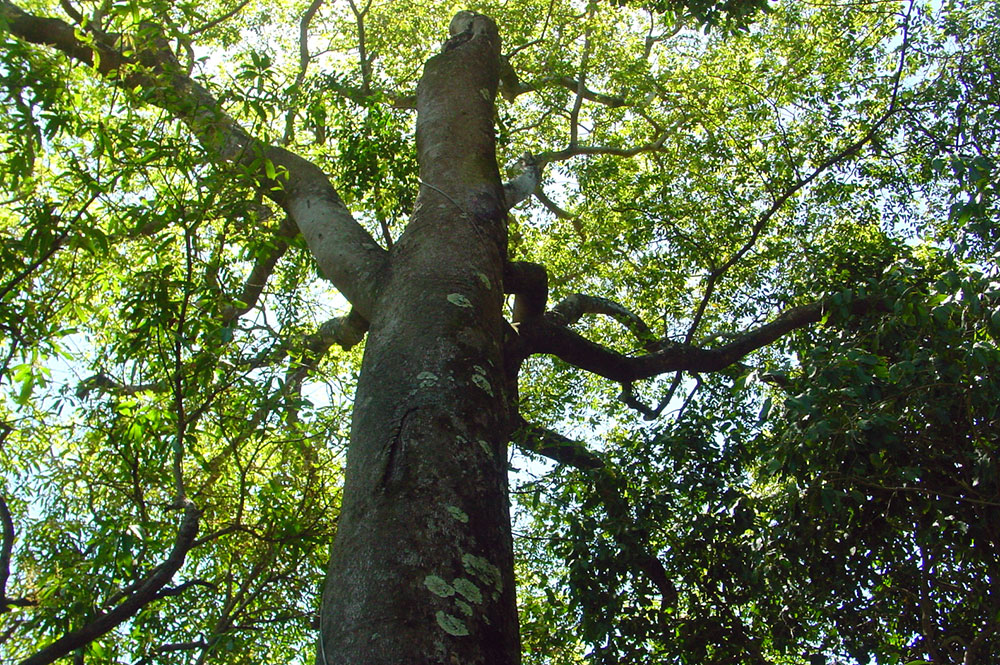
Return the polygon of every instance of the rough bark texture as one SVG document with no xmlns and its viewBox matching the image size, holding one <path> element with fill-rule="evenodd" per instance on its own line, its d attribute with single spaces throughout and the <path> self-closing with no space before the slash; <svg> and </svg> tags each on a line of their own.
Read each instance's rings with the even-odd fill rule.
<svg viewBox="0 0 1000 665">
<path fill-rule="evenodd" d="M 454 663 L 511 665 L 520 661 L 506 473 L 506 444 L 510 429 L 502 368 L 502 284 L 506 245 L 506 209 L 495 155 L 493 117 L 499 70 L 499 38 L 493 20 L 463 11 L 452 24 L 452 36 L 442 53 L 428 60 L 418 90 L 417 138 L 422 186 L 409 226 L 392 249 L 385 272 L 380 276 L 354 410 L 342 509 L 324 594 L 318 665 Z"/>
</svg>

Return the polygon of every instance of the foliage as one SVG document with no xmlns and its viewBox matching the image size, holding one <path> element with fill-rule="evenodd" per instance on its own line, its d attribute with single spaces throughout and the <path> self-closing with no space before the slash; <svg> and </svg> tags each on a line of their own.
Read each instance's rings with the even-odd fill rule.
<svg viewBox="0 0 1000 665">
<path fill-rule="evenodd" d="M 1000 8 L 990 0 L 921 4 L 576 2 L 520 0 L 474 7 L 496 18 L 523 91 L 496 107 L 502 167 L 528 151 L 547 161 L 541 197 L 511 213 L 511 256 L 547 266 L 554 300 L 579 292 L 615 299 L 643 318 L 661 340 L 712 347 L 794 306 L 828 298 L 824 320 L 715 374 L 659 377 L 634 386 L 638 400 L 664 408 L 651 426 L 618 400 L 621 387 L 550 358 L 529 359 L 519 385 L 523 416 L 580 438 L 607 462 L 601 472 L 546 465 L 530 454 L 514 453 L 522 633 L 527 663 L 810 663 L 986 662 L 1000 654 L 998 626 L 998 383 L 997 87 Z M 0 622 L 0 654 L 12 661 L 112 608 L 169 554 L 180 521 L 179 488 L 203 509 L 198 539 L 179 575 L 134 618 L 83 648 L 84 662 L 303 662 L 311 657 L 320 576 L 335 525 L 358 349 L 330 351 L 322 323 L 343 312 L 343 299 L 316 276 L 312 258 L 244 171 L 214 159 L 183 125 L 148 103 L 149 90 L 120 88 L 52 50 L 0 33 L 0 491 L 16 532 Z M 105 3 L 34 0 L 21 8 L 73 22 L 81 35 L 116 34 L 125 50 L 145 19 L 159 21 L 184 67 L 251 133 L 294 150 L 328 172 L 361 222 L 388 245 L 401 232 L 417 191 L 410 98 L 423 60 L 438 49 L 453 3 L 378 2 L 318 5 L 301 60 L 298 23 L 306 4 L 276 0 Z M 640 350 L 614 320 L 587 318 L 576 330 L 625 354 Z M 663 589 L 640 572 L 651 551 L 669 578 Z"/>
</svg>

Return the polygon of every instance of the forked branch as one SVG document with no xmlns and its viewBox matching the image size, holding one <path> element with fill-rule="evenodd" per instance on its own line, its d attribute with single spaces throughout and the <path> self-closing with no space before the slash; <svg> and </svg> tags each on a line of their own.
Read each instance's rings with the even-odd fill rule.
<svg viewBox="0 0 1000 665">
<path fill-rule="evenodd" d="M 521 340 L 530 353 L 540 353 L 553 355 L 576 367 L 624 384 L 674 371 L 703 372 L 718 371 L 737 362 L 752 351 L 765 347 L 792 331 L 820 321 L 826 309 L 826 301 L 819 301 L 811 304 L 788 309 L 770 322 L 735 337 L 729 343 L 713 348 L 703 348 L 685 343 L 657 342 L 661 349 L 635 357 L 625 355 L 589 340 L 566 326 L 559 315 L 552 312 L 523 323 L 519 330 Z M 872 299 L 860 299 L 850 305 L 851 313 L 861 313 L 879 308 L 880 303 Z"/>
</svg>

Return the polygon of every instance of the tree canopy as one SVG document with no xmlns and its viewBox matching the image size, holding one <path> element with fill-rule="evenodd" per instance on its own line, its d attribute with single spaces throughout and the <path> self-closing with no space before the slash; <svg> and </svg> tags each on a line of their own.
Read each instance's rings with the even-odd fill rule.
<svg viewBox="0 0 1000 665">
<path fill-rule="evenodd" d="M 538 166 L 541 180 L 508 217 L 509 259 L 546 267 L 550 324 L 520 323 L 510 295 L 504 313 L 531 349 L 516 386 L 517 428 L 508 458 L 523 663 L 986 664 L 1000 655 L 1000 305 L 997 164 L 1000 141 L 1000 5 L 990 0 L 915 2 L 600 2 L 513 0 L 471 6 L 496 21 L 503 43 L 495 121 L 498 159 L 510 178 Z M 52 663 L 43 651 L 62 639 L 77 663 L 306 663 L 315 652 L 322 578 L 337 525 L 353 399 L 373 297 L 328 268 L 369 269 L 318 253 L 316 236 L 288 212 L 286 184 L 305 172 L 328 176 L 358 224 L 391 255 L 417 204 L 416 87 L 424 61 L 442 49 L 456 5 L 434 0 L 206 0 L 201 2 L 0 0 L 0 523 L 0 652 L 5 662 Z M 440 594 L 471 599 L 479 592 L 442 582 Z"/>
</svg>

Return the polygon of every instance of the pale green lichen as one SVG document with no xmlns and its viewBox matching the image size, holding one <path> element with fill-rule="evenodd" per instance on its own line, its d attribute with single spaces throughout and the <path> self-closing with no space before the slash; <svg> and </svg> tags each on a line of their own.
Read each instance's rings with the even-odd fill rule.
<svg viewBox="0 0 1000 665">
<path fill-rule="evenodd" d="M 438 377 L 434 374 L 428 371 L 424 371 L 417 375 L 417 379 L 418 383 L 421 388 L 427 388 L 436 385 L 438 381 Z"/>
<path fill-rule="evenodd" d="M 439 626 L 447 633 L 454 636 L 465 636 L 469 635 L 468 627 L 459 619 L 442 611 L 436 612 L 436 619 Z"/>
<path fill-rule="evenodd" d="M 465 308 L 472 308 L 473 306 L 470 300 L 465 296 L 461 294 L 457 293 L 447 294 L 447 300 L 451 303 L 457 306 Z"/>
<path fill-rule="evenodd" d="M 466 513 L 456 506 L 452 505 L 447 505 L 446 509 L 453 518 L 463 523 L 468 523 L 469 517 Z"/>
<path fill-rule="evenodd" d="M 455 603 L 457 608 L 467 616 L 472 616 L 473 612 L 472 606 L 465 602 L 460 600 L 456 599 Z"/>
<path fill-rule="evenodd" d="M 483 599 L 482 595 L 477 585 L 469 579 L 463 578 L 456 578 L 453 584 L 454 590 L 469 601 L 473 603 L 481 603 Z"/>
<path fill-rule="evenodd" d="M 487 455 L 491 456 L 493 455 L 493 451 L 489 443 L 482 439 L 477 439 L 477 442 Z"/>
<path fill-rule="evenodd" d="M 494 394 L 491 386 L 488 380 L 483 376 L 479 374 L 474 374 L 472 377 L 472 381 L 474 384 L 492 397 Z"/>
<path fill-rule="evenodd" d="M 440 597 L 449 597 L 455 594 L 455 589 L 442 578 L 435 575 L 427 575 L 424 580 L 424 584 L 431 592 Z"/>
<path fill-rule="evenodd" d="M 498 592 L 502 590 L 502 581 L 500 570 L 486 559 L 469 553 L 464 553 L 462 559 L 465 570 L 488 586 L 494 587 Z"/>
<path fill-rule="evenodd" d="M 473 365 L 473 369 L 475 372 L 484 376 L 486 375 L 486 369 L 478 365 Z"/>
<path fill-rule="evenodd" d="M 492 288 L 491 282 L 487 275 L 481 272 L 477 272 L 476 275 L 488 290 Z"/>
</svg>

